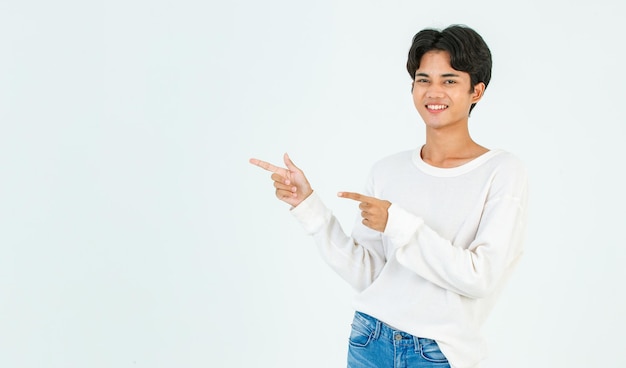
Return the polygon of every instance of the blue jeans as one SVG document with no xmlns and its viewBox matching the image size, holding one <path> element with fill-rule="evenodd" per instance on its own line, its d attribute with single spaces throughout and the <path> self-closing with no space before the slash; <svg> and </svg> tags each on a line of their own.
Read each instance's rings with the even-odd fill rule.
<svg viewBox="0 0 626 368">
<path fill-rule="evenodd" d="M 348 368 L 451 368 L 446 358 L 435 341 L 431 339 L 416 337 L 402 331 L 395 330 L 373 317 L 357 311 L 354 316 L 351 334 L 349 339 L 348 360 Z"/>
</svg>

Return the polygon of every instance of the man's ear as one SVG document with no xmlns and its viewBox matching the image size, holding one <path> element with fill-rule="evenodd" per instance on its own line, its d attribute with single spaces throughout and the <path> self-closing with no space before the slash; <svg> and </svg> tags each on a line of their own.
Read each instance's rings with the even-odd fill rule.
<svg viewBox="0 0 626 368">
<path fill-rule="evenodd" d="M 486 86 L 483 82 L 479 82 L 474 86 L 472 94 L 472 103 L 477 103 L 482 97 L 486 88 Z"/>
</svg>

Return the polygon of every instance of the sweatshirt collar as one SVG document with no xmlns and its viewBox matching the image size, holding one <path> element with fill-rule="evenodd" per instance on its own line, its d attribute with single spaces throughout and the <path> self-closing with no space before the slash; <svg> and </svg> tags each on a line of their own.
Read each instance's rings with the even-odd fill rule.
<svg viewBox="0 0 626 368">
<path fill-rule="evenodd" d="M 415 166 L 423 172 L 432 176 L 443 177 L 452 177 L 462 175 L 471 171 L 480 166 L 492 158 L 503 152 L 501 149 L 496 149 L 490 150 L 474 159 L 457 167 L 449 168 L 442 168 L 430 165 L 424 161 L 421 156 L 421 147 L 420 147 L 413 151 L 412 160 Z"/>
</svg>

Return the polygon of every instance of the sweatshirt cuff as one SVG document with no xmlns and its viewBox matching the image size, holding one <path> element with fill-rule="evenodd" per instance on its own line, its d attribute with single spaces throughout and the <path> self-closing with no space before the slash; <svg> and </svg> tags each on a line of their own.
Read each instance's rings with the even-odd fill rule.
<svg viewBox="0 0 626 368">
<path fill-rule="evenodd" d="M 291 214 L 297 219 L 304 228 L 307 233 L 312 234 L 316 233 L 323 227 L 327 220 L 331 216 L 331 212 L 324 204 L 316 192 L 314 192 L 296 206 L 290 209 Z"/>
<path fill-rule="evenodd" d="M 423 225 L 424 224 L 423 219 L 412 214 L 394 204 L 392 204 L 388 209 L 388 221 L 383 234 L 387 236 L 394 248 L 399 248 L 407 244 L 410 240 Z"/>
</svg>

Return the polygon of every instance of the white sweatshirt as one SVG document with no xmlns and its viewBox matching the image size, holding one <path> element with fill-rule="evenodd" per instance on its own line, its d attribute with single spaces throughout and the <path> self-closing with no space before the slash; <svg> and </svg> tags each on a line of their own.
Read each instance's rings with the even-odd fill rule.
<svg viewBox="0 0 626 368">
<path fill-rule="evenodd" d="M 480 329 L 522 252 L 526 223 L 527 175 L 524 165 L 511 154 L 501 150 L 492 150 L 461 166 L 453 168 L 438 168 L 423 162 L 419 149 L 396 154 L 382 160 L 374 165 L 364 194 L 392 202 L 384 234 L 362 226 L 360 215 L 354 226 L 351 238 L 347 236 L 336 219 L 315 192 L 291 211 L 315 240 L 324 259 L 343 278 L 358 291 L 353 303 L 355 309 L 370 315 L 395 328 L 417 336 L 436 340 L 453 368 L 476 367 L 486 356 L 486 347 Z"/>
</svg>

